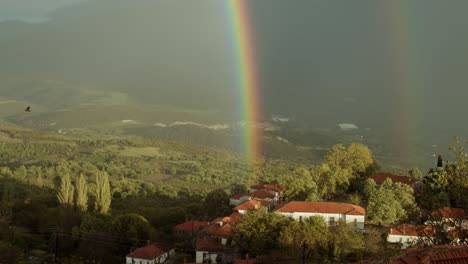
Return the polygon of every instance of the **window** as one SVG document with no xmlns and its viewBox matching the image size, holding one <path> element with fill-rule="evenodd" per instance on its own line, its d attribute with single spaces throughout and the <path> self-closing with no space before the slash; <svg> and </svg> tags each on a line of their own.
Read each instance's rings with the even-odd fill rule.
<svg viewBox="0 0 468 264">
<path fill-rule="evenodd" d="M 355 218 L 354 221 L 354 226 L 357 227 L 357 218 Z"/>
<path fill-rule="evenodd" d="M 329 225 L 331 226 L 335 224 L 335 218 L 334 217 L 330 217 L 329 220 Z"/>
</svg>

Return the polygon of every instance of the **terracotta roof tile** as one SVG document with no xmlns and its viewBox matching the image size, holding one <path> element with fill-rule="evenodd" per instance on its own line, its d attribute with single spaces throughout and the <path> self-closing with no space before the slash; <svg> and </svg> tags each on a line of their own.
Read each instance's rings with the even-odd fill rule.
<svg viewBox="0 0 468 264">
<path fill-rule="evenodd" d="M 261 200 L 257 200 L 255 199 L 253 200 L 249 200 L 235 207 L 233 210 L 239 211 L 242 210 L 253 210 L 257 209 L 261 207 L 265 207 L 268 208 L 270 204 L 269 202 Z"/>
<path fill-rule="evenodd" d="M 141 259 L 152 260 L 162 255 L 164 252 L 162 248 L 155 244 L 152 244 L 141 248 L 139 248 L 127 255 L 129 257 L 137 258 Z"/>
<path fill-rule="evenodd" d="M 380 185 L 381 184 L 388 178 L 390 178 L 391 179 L 393 183 L 400 183 L 410 185 L 414 184 L 417 181 L 407 176 L 404 176 L 394 175 L 387 173 L 378 173 L 380 174 L 375 174 L 368 177 L 369 179 L 373 179 L 376 183 Z"/>
<path fill-rule="evenodd" d="M 434 230 L 429 226 L 419 226 L 408 224 L 402 224 L 402 225 L 391 227 L 389 231 L 388 232 L 389 235 L 408 236 L 419 236 L 423 234 L 422 231 L 427 236 L 431 236 L 434 234 Z"/>
<path fill-rule="evenodd" d="M 442 208 L 432 211 L 431 214 L 433 216 L 448 218 L 466 218 L 466 216 L 465 211 L 461 208 L 452 208 L 444 207 L 446 208 Z"/>
<path fill-rule="evenodd" d="M 265 189 L 263 189 L 255 191 L 249 194 L 252 196 L 250 197 L 262 199 L 268 199 L 266 198 L 273 199 L 275 197 L 274 195 L 269 192 L 269 191 Z"/>
<path fill-rule="evenodd" d="M 211 239 L 204 239 L 198 238 L 196 244 L 196 250 L 198 251 L 217 252 L 224 252 L 225 249 L 224 248 L 222 244 Z"/>
<path fill-rule="evenodd" d="M 333 213 L 351 215 L 365 215 L 366 212 L 364 208 L 356 205 L 346 203 L 324 202 L 311 202 L 293 201 L 280 206 L 275 212 L 280 212 L 291 213 L 295 212 L 318 213 L 328 213 L 332 214 Z"/>
<path fill-rule="evenodd" d="M 194 220 L 183 223 L 182 223 L 174 227 L 174 229 L 179 230 L 188 231 L 192 231 L 197 232 L 204 227 L 208 226 L 209 224 L 209 222 L 205 221 L 201 221 Z"/>
<path fill-rule="evenodd" d="M 422 263 L 445 264 L 464 264 L 468 263 L 468 245 L 454 246 L 444 245 L 439 246 L 432 246 L 425 248 L 420 248 L 413 250 L 407 250 L 403 256 L 396 258 L 391 260 L 391 264 L 418 264 Z"/>
</svg>

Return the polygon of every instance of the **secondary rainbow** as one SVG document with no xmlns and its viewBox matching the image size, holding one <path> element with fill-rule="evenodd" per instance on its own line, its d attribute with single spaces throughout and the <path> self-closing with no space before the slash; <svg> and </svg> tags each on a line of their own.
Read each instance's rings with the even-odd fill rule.
<svg viewBox="0 0 468 264">
<path fill-rule="evenodd" d="M 247 0 L 225 0 L 229 21 L 229 26 L 232 30 L 231 42 L 234 55 L 233 59 L 235 62 L 234 71 L 235 69 L 236 89 L 240 90 L 241 114 L 241 118 L 245 125 L 242 145 L 242 149 L 248 162 L 253 163 L 261 157 L 261 148 L 262 150 L 261 135 L 262 130 L 259 125 L 261 113 L 261 108 L 259 95 L 260 91 L 258 77 L 256 69 L 256 58 L 254 40 L 248 7 Z"/>
</svg>

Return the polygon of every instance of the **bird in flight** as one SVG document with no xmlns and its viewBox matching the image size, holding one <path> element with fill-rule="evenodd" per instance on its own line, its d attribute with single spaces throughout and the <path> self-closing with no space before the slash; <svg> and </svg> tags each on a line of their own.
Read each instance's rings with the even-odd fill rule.
<svg viewBox="0 0 468 264">
<path fill-rule="evenodd" d="M 31 107 L 29 106 L 24 110 L 27 112 L 31 112 Z"/>
</svg>

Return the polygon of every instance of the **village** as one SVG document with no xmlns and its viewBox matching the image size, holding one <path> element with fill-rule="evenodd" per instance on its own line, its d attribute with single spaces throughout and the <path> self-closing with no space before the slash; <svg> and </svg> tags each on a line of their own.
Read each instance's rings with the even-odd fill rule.
<svg viewBox="0 0 468 264">
<path fill-rule="evenodd" d="M 173 227 L 173 234 L 176 241 L 188 243 L 192 248 L 181 249 L 187 252 L 193 252 L 195 257 L 195 263 L 218 263 L 253 264 L 257 261 L 248 254 L 241 255 L 232 239 L 236 226 L 249 211 L 258 210 L 265 210 L 272 214 L 278 214 L 292 221 L 302 221 L 313 216 L 321 216 L 329 228 L 344 222 L 356 232 L 365 234 L 370 229 L 384 230 L 385 238 L 389 248 L 400 249 L 401 253 L 399 257 L 395 257 L 386 262 L 370 259 L 359 263 L 464 263 L 456 260 L 465 261 L 468 256 L 468 245 L 464 244 L 460 237 L 465 237 L 468 230 L 468 221 L 465 211 L 460 208 L 441 208 L 427 212 L 421 213 L 419 221 L 390 225 L 383 225 L 368 221 L 366 217 L 366 209 L 354 204 L 339 202 L 323 202 L 289 201 L 284 194 L 284 187 L 273 183 L 267 183 L 250 186 L 249 192 L 233 194 L 229 199 L 229 203 L 232 207 L 232 213 L 223 217 L 218 217 L 210 221 L 204 221 L 193 219 L 177 225 Z M 176 248 L 156 243 L 151 243 L 144 247 L 139 248 L 127 255 L 127 264 L 143 264 L 172 263 L 171 259 L 176 253 Z M 404 184 L 412 187 L 416 196 L 423 191 L 422 181 L 418 181 L 406 176 L 393 175 L 388 173 L 381 173 L 368 176 L 379 186 L 389 179 L 394 183 Z M 439 241 L 441 236 L 451 238 L 446 243 Z M 194 263 L 184 259 L 184 263 Z M 414 224 L 419 222 L 423 224 Z"/>
</svg>

